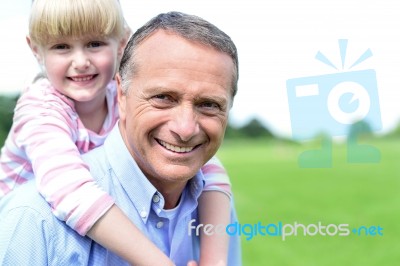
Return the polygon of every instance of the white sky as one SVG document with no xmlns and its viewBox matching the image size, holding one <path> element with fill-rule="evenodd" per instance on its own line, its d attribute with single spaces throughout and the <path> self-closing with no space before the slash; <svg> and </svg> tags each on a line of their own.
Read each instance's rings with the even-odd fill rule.
<svg viewBox="0 0 400 266">
<path fill-rule="evenodd" d="M 238 47 L 240 66 L 239 90 L 231 114 L 231 121 L 240 125 L 253 116 L 258 116 L 276 133 L 287 136 L 291 135 L 290 117 L 286 89 L 286 80 L 293 78 L 321 75 L 340 72 L 325 65 L 314 58 L 319 50 L 336 65 L 341 66 L 338 39 L 348 39 L 347 62 L 354 62 L 367 48 L 371 49 L 373 56 L 351 70 L 376 69 L 383 128 L 384 132 L 390 129 L 400 120 L 400 38 L 398 37 L 400 28 L 400 4 L 395 0 L 269 0 L 221 0 L 217 1 L 205 0 L 154 0 L 144 1 L 120 0 L 129 25 L 134 30 L 158 13 L 174 10 L 197 15 L 209 20 L 230 35 Z M 0 49 L 1 70 L 0 75 L 0 93 L 17 91 L 26 86 L 37 71 L 36 63 L 25 41 L 27 22 L 31 0 L 0 0 L 0 32 L 1 36 Z"/>
</svg>

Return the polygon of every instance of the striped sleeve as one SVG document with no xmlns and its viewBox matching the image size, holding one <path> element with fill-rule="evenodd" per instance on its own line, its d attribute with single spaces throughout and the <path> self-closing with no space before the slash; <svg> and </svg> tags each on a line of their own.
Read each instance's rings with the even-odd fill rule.
<svg viewBox="0 0 400 266">
<path fill-rule="evenodd" d="M 33 98 L 28 100 L 31 104 L 26 104 L 17 110 L 18 114 L 14 122 L 19 124 L 17 133 L 14 141 L 19 148 L 25 150 L 26 156 L 30 162 L 35 176 L 37 188 L 40 193 L 51 206 L 55 216 L 66 223 L 81 235 L 85 235 L 91 227 L 113 204 L 114 200 L 96 184 L 91 175 L 87 166 L 83 161 L 77 146 L 79 131 L 76 120 L 70 113 L 66 104 L 56 97 L 47 95 L 46 100 Z"/>
<path fill-rule="evenodd" d="M 205 185 L 204 190 L 206 191 L 210 191 L 214 190 L 219 191 L 226 193 L 230 198 L 232 194 L 231 189 L 231 185 L 228 174 L 219 159 L 215 156 L 205 164 L 201 169 L 204 176 L 205 181 Z"/>
</svg>

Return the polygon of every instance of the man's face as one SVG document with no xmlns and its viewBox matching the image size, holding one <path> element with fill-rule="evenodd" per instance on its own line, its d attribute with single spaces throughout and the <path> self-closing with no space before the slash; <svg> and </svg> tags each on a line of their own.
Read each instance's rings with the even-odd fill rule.
<svg viewBox="0 0 400 266">
<path fill-rule="evenodd" d="M 138 67 L 131 84 L 129 91 L 126 95 L 121 93 L 119 76 L 117 80 L 119 87 L 120 126 L 122 136 L 131 154 L 149 180 L 156 186 L 160 183 L 184 183 L 189 179 L 215 154 L 222 141 L 228 118 L 228 112 L 232 102 L 231 90 L 232 78 L 234 67 L 232 60 L 228 55 L 203 45 L 189 41 L 176 35 L 159 30 L 139 45 L 135 56 Z"/>
</svg>

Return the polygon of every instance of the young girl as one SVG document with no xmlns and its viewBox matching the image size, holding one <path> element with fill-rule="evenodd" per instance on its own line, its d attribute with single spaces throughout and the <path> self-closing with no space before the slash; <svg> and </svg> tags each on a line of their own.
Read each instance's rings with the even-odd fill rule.
<svg viewBox="0 0 400 266">
<path fill-rule="evenodd" d="M 113 199 L 100 188 L 91 177 L 88 168 L 81 159 L 80 155 L 100 145 L 116 123 L 118 118 L 115 81 L 113 79 L 127 39 L 122 12 L 118 0 L 56 0 L 34 0 L 30 19 L 28 43 L 43 70 L 45 78 L 39 79 L 22 94 L 16 106 L 12 128 L 1 152 L 0 163 L 0 197 L 26 181 L 35 178 L 39 192 L 53 208 L 55 216 L 66 223 L 81 235 L 87 235 L 92 239 L 135 265 L 173 265 L 172 261 L 164 254 L 137 229 L 114 203 Z M 218 160 L 215 158 L 203 167 L 206 180 L 205 191 L 200 200 L 200 222 L 206 224 L 229 224 L 229 205 L 230 187 L 229 180 Z M 226 265 L 228 242 L 227 236 L 202 236 L 200 265 Z"/>
</svg>

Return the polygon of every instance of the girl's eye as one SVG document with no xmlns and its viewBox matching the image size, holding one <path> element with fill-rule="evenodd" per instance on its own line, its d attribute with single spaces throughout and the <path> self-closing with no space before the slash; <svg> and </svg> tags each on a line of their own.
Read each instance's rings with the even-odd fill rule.
<svg viewBox="0 0 400 266">
<path fill-rule="evenodd" d="M 53 46 L 52 49 L 59 50 L 69 49 L 68 48 L 70 47 L 66 44 L 57 44 Z"/>
<path fill-rule="evenodd" d="M 98 41 L 93 41 L 95 42 L 91 42 L 87 45 L 92 48 L 96 48 L 102 46 L 103 43 Z"/>
</svg>

